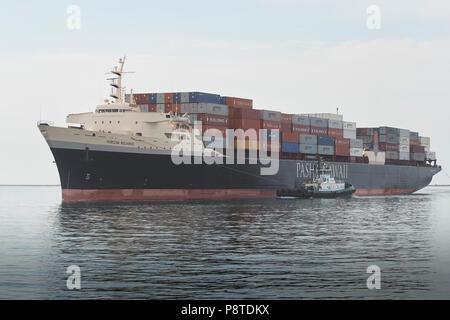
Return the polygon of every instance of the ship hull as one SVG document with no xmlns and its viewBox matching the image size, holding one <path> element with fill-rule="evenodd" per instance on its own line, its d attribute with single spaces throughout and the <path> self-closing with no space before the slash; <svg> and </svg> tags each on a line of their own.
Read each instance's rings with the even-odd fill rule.
<svg viewBox="0 0 450 320">
<path fill-rule="evenodd" d="M 197 199 L 275 198 L 277 189 L 286 188 L 293 188 L 296 184 L 304 182 L 314 175 L 317 164 L 311 161 L 289 160 L 280 160 L 278 173 L 271 176 L 260 175 L 261 164 L 208 165 L 204 163 L 200 164 L 174 164 L 169 154 L 161 154 L 105 151 L 95 151 L 92 145 L 88 150 L 51 147 L 61 180 L 63 202 L 94 201 L 116 201 L 169 200 L 180 201 Z M 356 196 L 373 196 L 410 194 L 428 185 L 434 175 L 440 170 L 436 167 L 418 167 L 391 165 L 377 165 L 357 163 L 340 163 L 329 163 L 335 178 L 349 182 L 356 187 Z"/>
</svg>

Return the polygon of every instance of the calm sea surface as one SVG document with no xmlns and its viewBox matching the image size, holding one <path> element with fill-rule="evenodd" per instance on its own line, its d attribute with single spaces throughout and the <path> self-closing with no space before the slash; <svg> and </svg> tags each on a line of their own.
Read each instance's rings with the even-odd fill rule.
<svg viewBox="0 0 450 320">
<path fill-rule="evenodd" d="M 429 187 L 411 196 L 369 197 L 334 200 L 277 200 L 175 203 L 61 205 L 60 187 L 46 187 L 0 186 L 0 299 L 114 298 L 187 299 L 246 299 L 251 298 L 274 299 L 335 298 L 382 299 L 450 298 L 450 187 Z M 68 291 L 66 268 L 77 264 L 81 270 L 81 290 Z M 381 290 L 367 290 L 366 282 L 370 275 L 365 272 L 370 264 L 381 268 Z"/>
</svg>

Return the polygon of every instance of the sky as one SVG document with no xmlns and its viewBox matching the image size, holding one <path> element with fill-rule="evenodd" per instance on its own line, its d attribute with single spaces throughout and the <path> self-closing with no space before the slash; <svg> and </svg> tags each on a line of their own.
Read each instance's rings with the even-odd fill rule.
<svg viewBox="0 0 450 320">
<path fill-rule="evenodd" d="M 338 106 L 346 121 L 355 121 L 359 127 L 387 125 L 409 129 L 431 137 L 431 146 L 444 170 L 435 176 L 432 183 L 450 184 L 450 132 L 448 128 L 450 95 L 450 0 L 370 0 L 353 0 L 331 1 L 318 0 L 172 1 L 45 1 L 3 1 L 0 16 L 0 83 L 2 119 L 0 141 L 2 148 L 0 184 L 59 184 L 59 177 L 50 151 L 36 126 L 38 119 L 50 120 L 59 125 L 65 125 L 65 116 L 70 113 L 91 111 L 110 94 L 106 73 L 123 54 L 127 56 L 126 70 L 137 72 L 125 76 L 124 85 L 135 92 L 201 91 L 254 99 L 254 107 L 293 113 L 335 112 Z M 79 16 L 69 9 L 73 6 L 79 9 Z M 375 5 L 379 14 L 369 9 Z M 379 28 L 373 28 L 375 22 L 379 22 Z"/>
</svg>

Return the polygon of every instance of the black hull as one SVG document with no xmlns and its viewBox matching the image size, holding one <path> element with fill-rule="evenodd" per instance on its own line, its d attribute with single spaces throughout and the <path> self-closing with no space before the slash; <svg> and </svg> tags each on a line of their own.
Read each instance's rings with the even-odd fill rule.
<svg viewBox="0 0 450 320">
<path fill-rule="evenodd" d="M 218 198 L 253 197 L 276 197 L 276 190 L 293 188 L 299 183 L 303 183 L 313 175 L 316 164 L 312 162 L 296 160 L 280 160 L 278 174 L 270 176 L 260 175 L 261 164 L 210 165 L 206 164 L 174 165 L 169 154 L 136 153 L 128 152 L 101 151 L 51 147 L 58 168 L 64 201 L 115 200 L 165 199 L 176 200 L 188 198 Z M 408 194 L 428 185 L 434 174 L 440 171 L 440 167 L 419 167 L 388 165 L 375 165 L 355 163 L 330 163 L 334 177 L 349 182 L 356 188 L 356 195 Z"/>
</svg>

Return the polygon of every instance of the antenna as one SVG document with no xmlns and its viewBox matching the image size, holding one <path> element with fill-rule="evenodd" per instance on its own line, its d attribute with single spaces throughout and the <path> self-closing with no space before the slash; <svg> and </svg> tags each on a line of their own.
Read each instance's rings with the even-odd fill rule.
<svg viewBox="0 0 450 320">
<path fill-rule="evenodd" d="M 122 93 L 123 87 L 121 86 L 122 82 L 122 75 L 125 74 L 134 73 L 136 72 L 127 72 L 123 71 L 124 64 L 125 62 L 126 56 L 123 56 L 125 57 L 119 59 L 119 66 L 114 66 L 111 70 L 110 72 L 106 73 L 107 74 L 111 74 L 116 76 L 116 77 L 106 79 L 111 81 L 110 86 L 112 87 L 110 97 L 114 98 L 115 99 L 114 103 L 122 103 L 123 101 L 123 97 Z"/>
<path fill-rule="evenodd" d="M 336 113 L 338 116 L 339 112 L 339 107 L 337 107 L 336 109 Z"/>
</svg>

